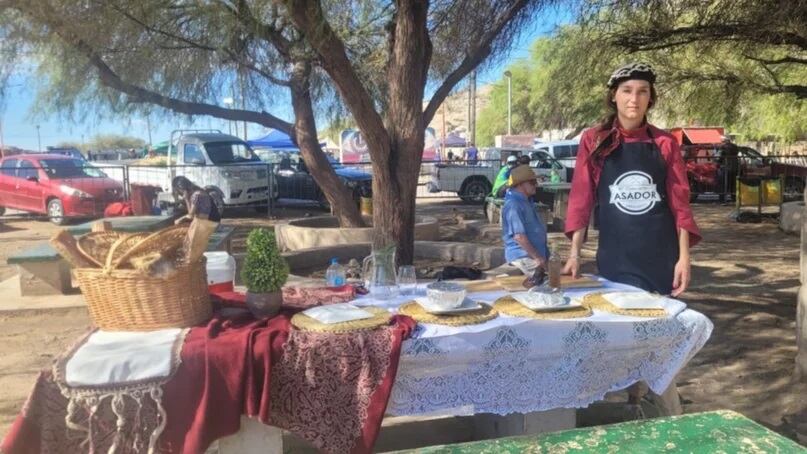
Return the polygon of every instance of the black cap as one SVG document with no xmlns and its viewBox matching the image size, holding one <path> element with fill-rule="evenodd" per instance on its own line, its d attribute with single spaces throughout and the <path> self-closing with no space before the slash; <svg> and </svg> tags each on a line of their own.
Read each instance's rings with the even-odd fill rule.
<svg viewBox="0 0 807 454">
<path fill-rule="evenodd" d="M 651 65 L 643 63 L 630 63 L 619 68 L 612 74 L 608 81 L 607 88 L 614 88 L 624 81 L 633 79 L 644 80 L 652 84 L 654 84 L 656 80 L 656 74 Z"/>
</svg>

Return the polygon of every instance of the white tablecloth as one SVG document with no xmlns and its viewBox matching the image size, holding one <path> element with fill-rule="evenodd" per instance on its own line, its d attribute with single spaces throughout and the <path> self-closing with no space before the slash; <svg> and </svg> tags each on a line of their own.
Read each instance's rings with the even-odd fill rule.
<svg viewBox="0 0 807 454">
<path fill-rule="evenodd" d="M 581 408 L 603 398 L 607 392 L 621 390 L 640 380 L 646 381 L 653 391 L 660 394 L 670 385 L 678 371 L 704 346 L 714 327 L 708 318 L 675 300 L 667 300 L 664 307 L 671 315 L 666 318 L 652 319 L 622 316 L 596 311 L 591 317 L 565 320 L 538 320 L 501 316 L 486 323 L 462 327 L 451 327 L 420 323 L 414 336 L 404 343 L 397 376 L 386 413 L 396 415 L 459 415 L 479 413 L 509 414 L 515 412 L 523 413 L 560 408 Z M 353 301 L 358 305 L 378 305 L 393 310 L 412 298 L 406 295 L 380 302 L 368 296 Z M 475 299 L 492 302 L 506 292 L 487 292 L 470 295 Z M 639 290 L 632 287 L 603 280 L 606 289 Z M 567 291 L 568 296 L 579 297 L 596 289 Z"/>
</svg>

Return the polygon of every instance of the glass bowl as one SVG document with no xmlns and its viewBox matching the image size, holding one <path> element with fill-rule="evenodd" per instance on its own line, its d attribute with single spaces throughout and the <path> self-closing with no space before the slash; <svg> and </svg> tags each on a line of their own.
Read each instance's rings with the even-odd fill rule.
<svg viewBox="0 0 807 454">
<path fill-rule="evenodd" d="M 435 307 L 442 310 L 451 309 L 460 307 L 465 299 L 467 292 L 464 286 L 455 283 L 441 282 L 436 282 L 427 285 L 426 292 L 430 303 Z"/>
</svg>

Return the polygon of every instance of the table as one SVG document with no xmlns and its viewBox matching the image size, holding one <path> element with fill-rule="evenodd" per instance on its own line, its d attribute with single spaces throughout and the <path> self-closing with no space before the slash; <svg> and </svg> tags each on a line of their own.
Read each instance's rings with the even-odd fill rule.
<svg viewBox="0 0 807 454">
<path fill-rule="evenodd" d="M 467 443 L 437 446 L 412 450 L 395 451 L 399 454 L 443 454 L 480 453 L 513 454 L 527 452 L 563 452 L 610 453 L 615 452 L 638 453 L 664 452 L 705 453 L 723 452 L 736 453 L 778 452 L 783 453 L 805 453 L 807 449 L 735 412 L 723 410 L 679 416 L 628 422 L 562 431 L 535 436 L 513 437 Z"/>
<path fill-rule="evenodd" d="M 528 413 L 559 408 L 582 408 L 604 397 L 606 393 L 624 389 L 637 382 L 644 381 L 657 396 L 673 394 L 677 403 L 674 379 L 679 370 L 696 354 L 709 338 L 714 325 L 703 315 L 688 308 L 672 317 L 655 319 L 620 316 L 597 311 L 589 318 L 561 320 L 536 320 L 502 316 L 482 324 L 454 328 L 440 325 L 419 324 L 414 337 L 404 342 L 398 373 L 387 410 L 391 415 L 451 415 Z M 400 296 L 385 302 L 365 297 L 355 300 L 356 305 L 378 305 L 393 310 L 412 297 Z M 474 299 L 491 303 L 507 293 L 500 291 L 472 294 Z M 639 290 L 629 286 L 603 280 L 606 289 Z M 565 292 L 572 297 L 580 297 L 593 290 L 579 289 Z M 679 407 L 667 406 L 673 411 L 681 411 Z"/>
<path fill-rule="evenodd" d="M 662 414 L 676 415 L 682 412 L 674 379 L 678 372 L 703 347 L 714 327 L 706 316 L 686 308 L 674 316 L 663 319 L 652 319 L 614 315 L 597 311 L 589 318 L 564 320 L 531 320 L 502 315 L 486 323 L 456 328 L 431 324 L 419 324 L 413 337 L 403 343 L 398 371 L 386 412 L 393 416 L 461 416 L 487 413 L 483 422 L 492 428 L 485 435 L 497 437 L 508 434 L 544 431 L 540 427 L 573 427 L 575 413 L 565 414 L 553 410 L 581 408 L 604 398 L 606 393 L 622 390 L 638 382 L 646 382 L 660 404 Z M 270 452 L 283 452 L 279 428 L 245 424 L 239 434 L 220 440 L 218 454 L 244 452 L 244 446 L 262 446 Z M 393 311 L 413 297 L 402 296 L 382 301 L 366 296 L 353 301 L 357 305 L 377 305 Z M 497 291 L 472 294 L 473 299 L 492 303 L 507 292 Z M 630 286 L 612 283 L 602 279 L 607 290 L 639 290 Z M 566 295 L 580 297 L 593 290 L 567 290 Z M 553 411 L 554 425 L 546 425 L 545 411 Z M 423 291 L 425 283 L 418 286 Z M 495 449 L 486 452 L 502 452 Z"/>
<path fill-rule="evenodd" d="M 540 183 L 538 189 L 539 192 L 544 192 L 553 194 L 552 221 L 552 226 L 562 231 L 565 229 L 565 221 L 568 205 L 569 194 L 571 189 L 571 183 Z"/>
</svg>

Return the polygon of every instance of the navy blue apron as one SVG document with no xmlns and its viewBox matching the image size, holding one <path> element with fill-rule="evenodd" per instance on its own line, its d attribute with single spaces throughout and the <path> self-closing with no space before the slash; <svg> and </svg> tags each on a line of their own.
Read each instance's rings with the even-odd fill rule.
<svg viewBox="0 0 807 454">
<path fill-rule="evenodd" d="M 597 216 L 599 227 L 599 242 L 597 254 L 597 262 L 600 275 L 612 281 L 632 285 L 648 291 L 666 295 L 671 293 L 675 266 L 679 256 L 679 246 L 675 220 L 667 201 L 666 182 L 667 168 L 660 151 L 651 137 L 651 142 L 623 143 L 605 158 L 597 189 Z"/>
</svg>

